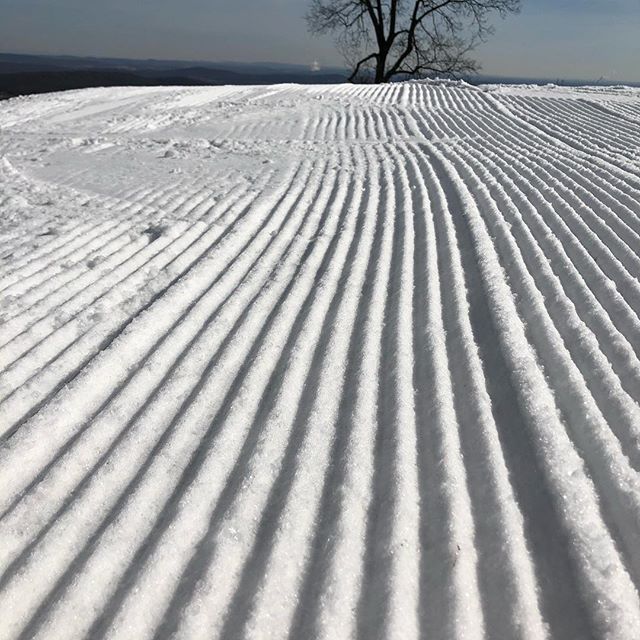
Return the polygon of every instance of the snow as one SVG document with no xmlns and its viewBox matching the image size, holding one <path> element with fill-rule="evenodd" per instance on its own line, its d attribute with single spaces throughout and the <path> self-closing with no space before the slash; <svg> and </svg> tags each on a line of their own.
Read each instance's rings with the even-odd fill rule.
<svg viewBox="0 0 640 640">
<path fill-rule="evenodd" d="M 0 638 L 410 638 L 638 639 L 640 627 L 640 91 L 629 87 L 471 86 L 462 82 L 429 81 L 380 85 L 93 89 L 11 99 L 0 112 Z"/>
</svg>

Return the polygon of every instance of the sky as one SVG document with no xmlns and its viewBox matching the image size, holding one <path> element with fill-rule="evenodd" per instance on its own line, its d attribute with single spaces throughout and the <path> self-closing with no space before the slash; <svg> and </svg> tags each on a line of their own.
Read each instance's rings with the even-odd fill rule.
<svg viewBox="0 0 640 640">
<path fill-rule="evenodd" d="M 321 66 L 341 65 L 341 60 L 329 37 L 317 38 L 307 34 L 304 19 L 308 0 L 0 0 L 0 52 L 220 61 L 298 63 L 308 65 L 317 60 Z M 475 52 L 484 74 L 539 78 L 627 81 L 640 81 L 640 0 L 522 0 L 522 11 L 503 20 L 495 19 L 495 35 Z"/>
</svg>

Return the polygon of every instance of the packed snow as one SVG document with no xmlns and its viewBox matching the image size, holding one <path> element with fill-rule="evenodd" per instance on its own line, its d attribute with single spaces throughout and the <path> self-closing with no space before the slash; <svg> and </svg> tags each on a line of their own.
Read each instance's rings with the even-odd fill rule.
<svg viewBox="0 0 640 640">
<path fill-rule="evenodd" d="M 484 86 L 450 82 L 411 82 L 380 86 L 301 86 L 95 89 L 13 99 L 0 103 L 0 640 L 101 638 L 272 639 L 638 640 L 640 634 L 640 92 L 626 87 Z"/>
</svg>

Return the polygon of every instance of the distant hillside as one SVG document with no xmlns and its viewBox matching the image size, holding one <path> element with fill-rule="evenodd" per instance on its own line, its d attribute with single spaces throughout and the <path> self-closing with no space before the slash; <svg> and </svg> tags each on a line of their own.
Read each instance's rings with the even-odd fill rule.
<svg viewBox="0 0 640 640">
<path fill-rule="evenodd" d="M 66 69 L 72 70 L 89 69 L 150 70 L 182 69 L 197 67 L 215 68 L 244 73 L 266 74 L 273 73 L 297 73 L 305 75 L 316 75 L 310 69 L 309 65 L 266 62 L 245 62 L 223 61 L 215 62 L 191 60 L 170 60 L 90 57 L 14 54 L 0 52 L 0 73 L 15 71 Z M 322 73 L 346 75 L 345 69 L 337 67 L 324 67 Z"/>
<path fill-rule="evenodd" d="M 308 84 L 312 83 L 323 84 L 340 83 L 345 81 L 345 77 L 334 75 L 323 75 L 273 74 L 269 75 L 259 74 L 242 74 L 221 70 L 197 69 L 169 70 L 162 72 L 134 73 L 117 70 L 72 70 L 14 73 L 0 73 L 0 96 L 5 98 L 19 95 L 43 93 L 73 89 L 108 86 L 158 86 L 219 85 L 229 84 L 250 85 L 289 83 Z"/>
<path fill-rule="evenodd" d="M 169 86 L 234 84 L 239 85 L 257 85 L 287 83 L 310 84 L 329 84 L 345 82 L 347 76 L 333 68 L 326 72 L 313 72 L 308 68 L 301 65 L 289 65 L 269 63 L 223 63 L 219 65 L 203 62 L 89 58 L 80 58 L 65 56 L 38 56 L 0 53 L 0 99 L 13 96 L 101 86 L 149 86 L 158 85 Z"/>
<path fill-rule="evenodd" d="M 309 84 L 333 84 L 345 82 L 347 78 L 343 75 L 337 74 L 288 71 L 266 70 L 256 71 L 248 69 L 244 71 L 229 70 L 224 68 L 200 67 L 193 67 L 189 68 L 143 71 L 139 74 L 146 78 L 163 80 L 170 75 L 192 81 L 190 84 L 208 84 L 219 85 L 226 84 L 249 85 L 260 85 L 286 83 Z"/>
<path fill-rule="evenodd" d="M 0 93 L 7 97 L 30 94 L 35 94 L 74 89 L 105 86 L 132 86 L 167 85 L 181 85 L 194 84 L 194 82 L 184 78 L 174 77 L 151 79 L 132 73 L 111 70 L 84 70 L 70 71 L 56 71 L 13 73 L 0 74 Z"/>
</svg>

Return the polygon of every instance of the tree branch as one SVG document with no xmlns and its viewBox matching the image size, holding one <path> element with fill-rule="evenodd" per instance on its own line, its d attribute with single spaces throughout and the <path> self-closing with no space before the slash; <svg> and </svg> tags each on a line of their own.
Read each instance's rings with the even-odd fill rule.
<svg viewBox="0 0 640 640">
<path fill-rule="evenodd" d="M 366 62 L 371 59 L 378 58 L 378 53 L 373 53 L 358 61 L 352 73 L 348 78 L 349 82 L 353 82 L 357 75 L 359 71 L 361 66 Z"/>
</svg>

